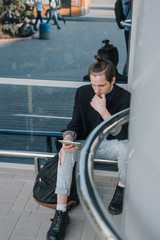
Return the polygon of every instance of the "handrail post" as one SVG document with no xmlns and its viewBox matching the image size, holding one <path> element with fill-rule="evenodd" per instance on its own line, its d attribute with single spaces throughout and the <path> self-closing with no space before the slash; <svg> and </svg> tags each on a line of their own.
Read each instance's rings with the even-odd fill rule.
<svg viewBox="0 0 160 240">
<path fill-rule="evenodd" d="M 39 172 L 41 167 L 40 161 L 40 158 L 36 157 L 34 157 L 35 169 L 35 171 L 36 177 Z"/>
<path fill-rule="evenodd" d="M 48 152 L 52 152 L 52 140 L 50 136 L 47 136 L 46 138 L 47 150 Z"/>
</svg>

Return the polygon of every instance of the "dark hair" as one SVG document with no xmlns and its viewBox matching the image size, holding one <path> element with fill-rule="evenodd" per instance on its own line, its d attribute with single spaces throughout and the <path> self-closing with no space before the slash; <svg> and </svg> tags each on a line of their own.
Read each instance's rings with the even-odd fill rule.
<svg viewBox="0 0 160 240">
<path fill-rule="evenodd" d="M 99 55 L 103 57 L 103 56 L 107 57 L 107 59 L 113 63 L 115 67 L 117 67 L 119 60 L 119 56 L 118 49 L 114 46 L 115 45 L 109 44 L 109 40 L 103 40 L 102 43 L 104 43 L 104 46 L 100 48 L 97 52 L 97 55 Z"/>
<path fill-rule="evenodd" d="M 90 74 L 94 75 L 98 75 L 103 74 L 106 76 L 106 80 L 110 82 L 111 82 L 113 78 L 115 75 L 115 68 L 112 62 L 110 61 L 105 57 L 99 56 L 101 55 L 96 55 L 95 58 L 97 61 L 95 63 L 91 64 L 88 70 L 89 76 Z"/>
</svg>

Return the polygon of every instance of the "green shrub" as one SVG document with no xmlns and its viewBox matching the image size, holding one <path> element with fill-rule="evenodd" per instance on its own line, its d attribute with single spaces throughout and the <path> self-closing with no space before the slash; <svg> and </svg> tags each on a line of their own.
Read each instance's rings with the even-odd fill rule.
<svg viewBox="0 0 160 240">
<path fill-rule="evenodd" d="M 0 34 L 4 39 L 4 35 L 8 35 L 12 38 L 13 37 L 26 37 L 30 36 L 34 33 L 33 28 L 33 21 L 32 23 L 33 16 L 33 12 L 32 7 L 25 3 L 25 0 L 1 0 L 0 3 Z"/>
</svg>

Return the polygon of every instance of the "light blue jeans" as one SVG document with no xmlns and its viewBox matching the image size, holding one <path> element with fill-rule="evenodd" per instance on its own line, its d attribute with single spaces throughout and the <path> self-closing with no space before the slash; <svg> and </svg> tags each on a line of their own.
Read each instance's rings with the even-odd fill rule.
<svg viewBox="0 0 160 240">
<path fill-rule="evenodd" d="M 114 160 L 118 160 L 118 171 L 120 179 L 121 179 L 125 180 L 127 151 L 128 151 L 128 140 L 120 140 L 122 141 L 114 140 L 105 140 L 107 139 L 103 140 L 99 146 L 95 155 L 95 158 L 105 159 Z M 59 154 L 59 159 L 57 175 L 57 181 L 55 193 L 58 194 L 65 194 L 69 195 L 70 194 L 70 190 L 72 179 L 72 173 L 74 165 L 77 160 L 80 156 L 80 150 L 78 150 L 72 153 L 65 153 L 65 156 L 64 161 L 62 165 L 60 163 L 60 158 L 61 150 Z"/>
</svg>

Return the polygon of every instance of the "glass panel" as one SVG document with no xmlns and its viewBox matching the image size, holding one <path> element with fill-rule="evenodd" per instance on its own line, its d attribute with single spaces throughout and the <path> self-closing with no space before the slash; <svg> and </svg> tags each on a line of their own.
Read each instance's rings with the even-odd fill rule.
<svg viewBox="0 0 160 240">
<path fill-rule="evenodd" d="M 85 7 L 89 13 L 84 16 L 80 16 L 75 18 L 71 16 L 64 16 L 66 20 L 66 25 L 59 19 L 60 30 L 57 29 L 56 25 L 53 25 L 54 21 L 50 20 L 50 26 L 49 39 L 40 39 L 40 33 L 38 30 L 32 37 L 21 39 L 16 39 L 0 40 L 0 89 L 1 129 L 37 131 L 60 131 L 66 128 L 72 113 L 75 92 L 77 87 L 76 82 L 81 85 L 90 83 L 88 81 L 84 81 L 83 77 L 87 75 L 89 66 L 94 60 L 94 56 L 99 48 L 103 47 L 102 40 L 107 39 L 118 48 L 122 61 L 119 61 L 119 72 L 123 68 L 125 53 L 124 51 L 125 47 L 123 31 L 118 32 L 117 26 L 114 19 L 113 3 L 97 3 L 93 1 L 91 8 L 88 0 L 86 1 L 72 1 L 72 5 Z M 4 135 L 0 134 L 1 149 L 18 150 L 46 151 L 46 141 L 45 137 L 14 135 Z M 62 7 L 69 7 L 69 1 L 67 1 L 68 6 L 64 6 L 64 1 L 62 1 Z M 47 20 L 44 14 L 43 22 L 46 23 Z M 33 5 L 33 0 L 27 3 Z M 53 151 L 56 151 L 55 146 L 53 146 Z M 49 4 L 45 0 L 44 5 Z M 117 32 L 120 37 L 117 38 Z M 79 10 L 76 8 L 77 14 Z M 36 22 L 34 17 L 33 22 Z M 41 23 L 39 21 L 37 26 Z"/>
<path fill-rule="evenodd" d="M 0 100 L 1 116 L 0 121 L 1 129 L 16 130 L 41 131 L 49 131 L 51 132 L 64 130 L 72 115 L 73 104 L 74 100 L 75 88 L 67 88 L 43 87 L 31 86 L 9 85 L 3 84 L 0 88 Z M 46 141 L 46 137 L 42 137 L 30 135 L 30 136 L 7 134 L 0 134 L 1 149 L 6 150 L 25 150 L 36 151 L 40 152 L 47 151 Z M 53 152 L 57 152 L 54 143 L 54 137 L 53 139 Z"/>
</svg>

